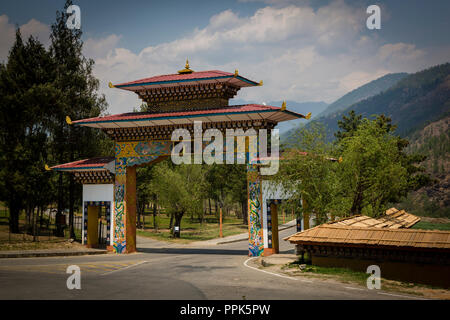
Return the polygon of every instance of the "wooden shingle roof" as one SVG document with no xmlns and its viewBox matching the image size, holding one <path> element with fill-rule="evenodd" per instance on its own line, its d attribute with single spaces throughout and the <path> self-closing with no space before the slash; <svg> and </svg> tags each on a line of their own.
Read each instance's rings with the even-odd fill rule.
<svg viewBox="0 0 450 320">
<path fill-rule="evenodd" d="M 420 217 L 413 215 L 408 213 L 403 210 L 397 210 L 396 208 L 392 208 L 387 210 L 385 215 L 378 218 L 377 219 L 366 216 L 361 215 L 357 215 L 345 218 L 335 221 L 329 223 L 329 224 L 346 226 L 361 227 L 391 228 L 392 229 L 405 228 L 409 228 L 415 224 L 420 221 Z"/>
<path fill-rule="evenodd" d="M 360 246 L 378 246 L 398 248 L 400 247 L 411 248 L 446 249 L 450 249 L 450 231 L 430 230 L 408 229 L 373 228 L 346 226 L 335 224 L 323 224 L 316 227 L 295 234 L 283 239 L 295 244 L 312 245 L 337 245 Z"/>
</svg>

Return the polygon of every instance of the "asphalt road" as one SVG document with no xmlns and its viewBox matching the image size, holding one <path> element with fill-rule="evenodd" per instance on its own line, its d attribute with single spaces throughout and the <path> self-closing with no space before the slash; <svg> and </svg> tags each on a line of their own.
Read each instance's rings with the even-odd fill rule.
<svg viewBox="0 0 450 320">
<path fill-rule="evenodd" d="M 230 300 L 271 299 L 402 299 L 415 298 L 404 295 L 394 295 L 378 290 L 371 290 L 352 287 L 337 283 L 331 283 L 319 280 L 304 280 L 278 276 L 253 269 L 247 266 L 250 261 L 247 255 L 247 241 L 218 245 L 175 245 L 138 237 L 138 253 L 126 255 L 98 255 L 90 256 L 0 259 L 0 299 L 225 299 Z M 68 290 L 66 283 L 69 276 L 65 271 L 69 265 L 78 265 L 81 270 L 81 290 Z M 281 253 L 293 253 L 293 246 L 281 239 L 280 247 Z M 280 232 L 280 239 L 293 233 L 295 229 L 291 228 Z"/>
</svg>

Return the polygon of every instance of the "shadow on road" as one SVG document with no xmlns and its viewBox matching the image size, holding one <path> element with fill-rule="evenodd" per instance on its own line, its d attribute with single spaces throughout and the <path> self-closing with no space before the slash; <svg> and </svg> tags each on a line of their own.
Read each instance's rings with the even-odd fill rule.
<svg viewBox="0 0 450 320">
<path fill-rule="evenodd" d="M 233 255 L 248 256 L 248 250 L 225 249 L 195 248 L 137 248 L 137 252 L 146 253 L 171 254 L 178 254 L 195 255 L 199 254 L 210 255 Z M 280 250 L 280 254 L 293 253 L 294 251 L 292 248 L 287 250 Z"/>
<path fill-rule="evenodd" d="M 137 248 L 137 252 L 148 253 L 171 254 L 179 254 L 194 255 L 198 254 L 213 255 L 235 255 L 248 256 L 248 250 L 234 250 L 226 249 L 192 248 Z"/>
</svg>

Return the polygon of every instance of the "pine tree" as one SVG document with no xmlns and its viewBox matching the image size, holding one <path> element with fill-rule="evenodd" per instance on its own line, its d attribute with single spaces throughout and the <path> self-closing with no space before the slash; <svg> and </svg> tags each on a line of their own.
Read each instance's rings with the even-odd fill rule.
<svg viewBox="0 0 450 320">
<path fill-rule="evenodd" d="M 36 206 L 45 206 L 50 200 L 50 176 L 44 169 L 44 165 L 47 161 L 48 129 L 49 118 L 52 112 L 52 103 L 57 100 L 58 94 L 50 84 L 53 78 L 51 57 L 40 42 L 31 37 L 24 43 L 19 28 L 16 33 L 15 43 L 10 51 L 7 63 L 1 66 L 0 75 L 0 125 L 1 129 L 0 148 L 0 163 L 1 199 L 5 200 L 10 210 L 10 232 L 19 232 L 19 214 L 23 208 L 29 213 L 33 211 Z"/>
<path fill-rule="evenodd" d="M 73 2 L 69 0 L 65 2 L 64 11 L 58 11 L 56 21 L 52 26 L 50 51 L 55 64 L 55 86 L 60 91 L 62 96 L 55 109 L 53 121 L 53 131 L 54 139 L 53 144 L 55 159 L 58 163 L 70 162 L 78 159 L 101 155 L 98 147 L 99 141 L 106 138 L 102 132 L 88 128 L 80 128 L 69 126 L 66 122 L 66 115 L 73 119 L 96 117 L 106 110 L 106 102 L 104 96 L 98 96 L 99 81 L 92 75 L 94 61 L 84 57 L 82 51 L 83 43 L 81 39 L 82 33 L 80 29 L 69 29 L 66 25 L 69 14 L 65 11 Z M 61 215 L 65 202 L 63 195 L 67 190 L 69 194 L 68 204 L 69 208 L 69 220 L 70 236 L 74 237 L 73 225 L 74 199 L 80 196 L 80 188 L 76 190 L 72 174 L 68 176 L 68 182 L 64 183 L 63 175 L 59 172 L 58 191 L 58 211 L 57 216 Z M 61 227 L 57 233 L 61 234 Z"/>
</svg>

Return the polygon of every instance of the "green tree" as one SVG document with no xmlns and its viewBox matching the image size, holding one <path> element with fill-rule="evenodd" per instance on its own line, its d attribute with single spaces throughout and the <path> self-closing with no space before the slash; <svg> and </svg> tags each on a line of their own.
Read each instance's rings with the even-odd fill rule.
<svg viewBox="0 0 450 320">
<path fill-rule="evenodd" d="M 55 65 L 55 76 L 54 87 L 60 91 L 61 96 L 56 105 L 53 115 L 53 124 L 52 128 L 53 138 L 52 144 L 55 161 L 59 163 L 69 162 L 82 158 L 86 158 L 100 155 L 98 145 L 111 146 L 110 144 L 100 141 L 107 139 L 102 131 L 89 128 L 80 128 L 69 126 L 66 122 L 66 115 L 73 119 L 96 117 L 106 110 L 107 105 L 104 96 L 98 95 L 99 81 L 92 75 L 94 61 L 83 56 L 82 51 L 83 43 L 81 39 L 82 33 L 81 29 L 70 29 L 65 26 L 69 15 L 66 10 L 73 2 L 69 0 L 65 2 L 64 11 L 58 11 L 56 15 L 56 21 L 51 27 L 51 41 L 50 52 Z M 66 183 L 62 173 L 59 173 L 58 184 L 58 217 L 61 213 L 66 203 L 63 195 L 68 191 L 69 220 L 70 234 L 74 237 L 73 224 L 73 216 L 75 199 L 80 197 L 81 188 L 76 188 L 72 174 L 68 176 Z M 113 152 L 110 148 L 107 153 Z"/>
<path fill-rule="evenodd" d="M 343 160 L 339 167 L 339 174 L 340 184 L 343 191 L 341 195 L 344 203 L 350 204 L 349 211 L 353 214 L 364 214 L 376 216 L 382 213 L 386 208 L 387 203 L 397 201 L 406 194 L 408 187 L 408 172 L 402 161 L 403 156 L 398 146 L 400 138 L 392 134 L 391 130 L 386 122 L 382 125 L 380 119 L 372 120 L 364 119 L 353 134 L 342 139 L 339 143 L 339 148 L 342 153 Z"/>
<path fill-rule="evenodd" d="M 167 213 L 174 217 L 174 225 L 180 227 L 182 219 L 185 214 L 191 214 L 202 211 L 202 204 L 204 185 L 204 176 L 201 165 L 174 165 L 166 161 L 156 165 L 155 164 L 154 173 L 153 186 L 160 202 L 165 208 Z"/>
<path fill-rule="evenodd" d="M 274 178 L 275 186 L 280 183 L 287 192 L 291 193 L 292 197 L 288 201 L 288 207 L 294 208 L 300 215 L 304 209 L 299 207 L 302 200 L 307 204 L 307 213 L 314 213 L 317 223 L 326 222 L 328 218 L 327 214 L 336 210 L 335 205 L 342 206 L 342 204 L 336 199 L 336 195 L 339 191 L 339 185 L 337 179 L 337 175 L 338 163 L 331 156 L 334 152 L 333 145 L 327 142 L 325 127 L 319 123 L 314 123 L 310 126 L 300 128 L 295 134 L 289 149 L 284 152 L 283 156 L 284 160 L 281 161 L 279 173 Z"/>
<path fill-rule="evenodd" d="M 348 116 L 344 115 L 343 114 L 342 120 L 338 120 L 338 126 L 340 130 L 339 130 L 334 134 L 336 138 L 337 142 L 338 142 L 345 138 L 346 137 L 350 136 L 355 132 L 362 121 L 362 115 L 356 115 L 355 111 L 351 110 L 348 114 Z"/>
<path fill-rule="evenodd" d="M 1 130 L 0 141 L 0 198 L 6 202 L 10 210 L 10 232 L 19 232 L 19 214 L 22 209 L 27 209 L 28 214 L 33 211 L 36 206 L 44 206 L 51 201 L 51 196 L 50 174 L 43 169 L 49 155 L 47 153 L 50 117 L 54 111 L 52 105 L 59 97 L 59 93 L 50 85 L 53 78 L 53 64 L 50 56 L 41 43 L 31 37 L 24 44 L 19 28 L 16 33 L 15 43 L 10 51 L 7 63 L 0 66 L 0 126 Z"/>
<path fill-rule="evenodd" d="M 397 126 L 393 124 L 391 118 L 382 114 L 375 117 L 373 121 L 373 125 L 379 128 L 383 132 L 395 136 L 399 155 L 402 164 L 406 169 L 408 173 L 408 186 L 407 190 L 417 190 L 424 186 L 431 184 L 431 177 L 425 173 L 425 168 L 420 164 L 427 158 L 422 153 L 407 152 L 407 148 L 409 144 L 408 140 L 395 135 L 395 133 Z M 349 116 L 343 116 L 343 119 L 338 121 L 338 125 L 340 129 L 336 134 L 336 142 L 337 146 L 342 146 L 342 141 L 346 138 L 351 137 L 356 133 L 360 126 L 366 119 L 362 119 L 362 115 L 356 115 L 353 110 L 349 112 Z M 406 194 L 402 194 L 402 196 L 406 196 Z"/>
</svg>

